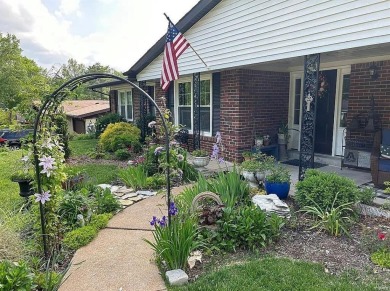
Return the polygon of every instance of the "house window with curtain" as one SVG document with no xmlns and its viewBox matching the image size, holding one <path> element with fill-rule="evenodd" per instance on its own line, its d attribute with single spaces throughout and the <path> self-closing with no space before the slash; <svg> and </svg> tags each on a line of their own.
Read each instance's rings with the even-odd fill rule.
<svg viewBox="0 0 390 291">
<path fill-rule="evenodd" d="M 340 127 L 346 127 L 347 123 L 348 102 L 349 98 L 350 82 L 350 74 L 345 74 L 347 75 L 343 75 L 342 94 L 341 108 L 340 117 Z"/>
<path fill-rule="evenodd" d="M 177 125 L 182 125 L 192 133 L 193 127 L 193 93 L 192 78 L 190 79 L 176 82 L 175 101 L 175 110 L 177 114 L 177 117 L 175 121 Z M 212 87 L 211 76 L 206 76 L 208 77 L 201 76 L 200 87 L 200 129 L 202 135 L 210 136 L 212 129 Z"/>
<path fill-rule="evenodd" d="M 132 91 L 119 91 L 118 94 L 118 114 L 119 114 L 128 121 L 133 121 L 133 106 Z"/>
</svg>

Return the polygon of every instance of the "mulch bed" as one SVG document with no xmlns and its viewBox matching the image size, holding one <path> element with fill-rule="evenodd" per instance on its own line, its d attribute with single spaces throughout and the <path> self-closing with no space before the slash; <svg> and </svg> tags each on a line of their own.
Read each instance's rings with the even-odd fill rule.
<svg viewBox="0 0 390 291">
<path fill-rule="evenodd" d="M 376 234 L 376 230 L 386 231 L 390 235 L 390 219 L 371 217 L 366 216 L 360 218 L 359 222 L 355 223 L 350 229 L 350 238 L 344 235 L 339 237 L 334 237 L 326 233 L 315 230 L 309 230 L 309 220 L 300 214 L 297 216 L 293 216 L 283 229 L 279 241 L 261 250 L 260 257 L 264 255 L 268 255 L 305 261 L 319 263 L 324 266 L 324 271 L 331 274 L 340 274 L 347 271 L 354 270 L 358 271 L 358 276 L 364 278 L 367 273 L 376 274 L 383 282 L 390 283 L 390 269 L 382 268 L 373 264 L 370 260 L 370 254 L 367 248 L 367 236 L 368 230 Z M 245 251 L 239 251 L 226 259 L 214 257 L 205 257 L 202 264 L 197 264 L 189 273 L 190 280 L 194 280 L 207 269 L 208 265 L 217 265 L 231 264 L 235 261 L 242 262 L 243 258 L 247 258 L 252 256 L 259 257 L 258 255 Z M 293 202 L 290 199 L 287 203 L 294 208 Z"/>
</svg>

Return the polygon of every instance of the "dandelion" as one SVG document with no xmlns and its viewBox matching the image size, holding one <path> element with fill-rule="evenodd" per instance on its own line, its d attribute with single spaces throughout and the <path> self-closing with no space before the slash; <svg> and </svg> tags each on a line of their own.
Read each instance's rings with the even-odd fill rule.
<svg viewBox="0 0 390 291">
<path fill-rule="evenodd" d="M 45 202 L 49 201 L 51 196 L 50 191 L 46 191 L 41 194 L 37 193 L 33 195 L 37 198 L 36 199 L 35 202 L 39 202 L 43 204 L 45 204 Z"/>
<path fill-rule="evenodd" d="M 182 154 L 178 154 L 177 157 L 178 161 L 180 162 L 184 161 L 184 156 Z"/>
</svg>

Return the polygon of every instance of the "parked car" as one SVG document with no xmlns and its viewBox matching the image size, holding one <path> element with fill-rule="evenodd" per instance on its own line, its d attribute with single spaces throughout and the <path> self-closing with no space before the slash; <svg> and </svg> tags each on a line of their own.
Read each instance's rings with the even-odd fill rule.
<svg viewBox="0 0 390 291">
<path fill-rule="evenodd" d="M 8 129 L 2 129 L 4 130 L 0 130 L 0 145 L 6 145 L 11 148 L 20 148 L 21 146 L 24 141 L 28 141 L 27 136 L 28 138 L 28 135 L 33 133 L 33 129 L 26 129 L 15 131 Z"/>
</svg>

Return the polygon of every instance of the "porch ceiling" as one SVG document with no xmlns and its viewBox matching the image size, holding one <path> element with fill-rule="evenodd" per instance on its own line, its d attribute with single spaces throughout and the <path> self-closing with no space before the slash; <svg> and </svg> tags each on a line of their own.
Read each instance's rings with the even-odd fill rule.
<svg viewBox="0 0 390 291">
<path fill-rule="evenodd" d="M 348 65 L 365 62 L 386 60 L 390 58 L 390 42 L 385 44 L 381 44 L 336 51 L 327 52 L 321 53 L 321 69 L 330 68 L 338 66 Z M 288 72 L 297 71 L 303 71 L 303 66 L 304 58 L 303 56 L 300 57 L 292 58 L 257 64 L 244 67 L 250 69 L 266 71 Z"/>
</svg>

